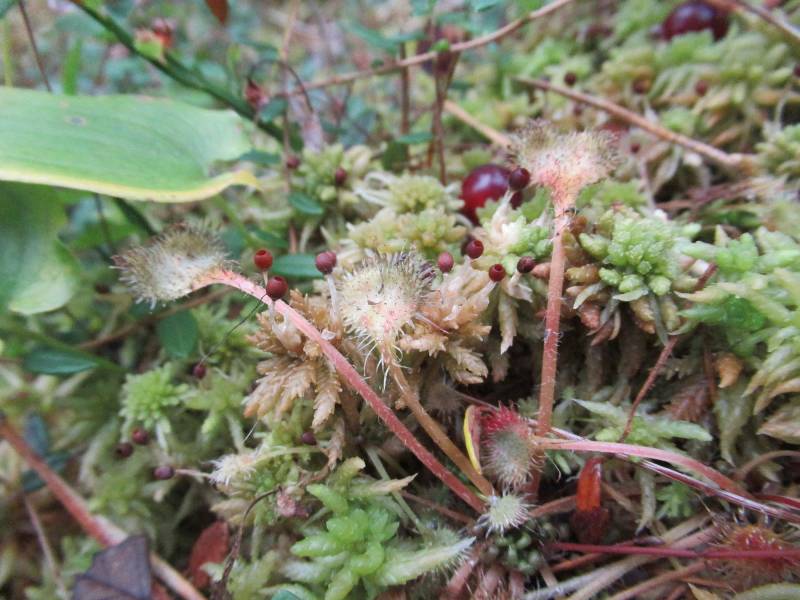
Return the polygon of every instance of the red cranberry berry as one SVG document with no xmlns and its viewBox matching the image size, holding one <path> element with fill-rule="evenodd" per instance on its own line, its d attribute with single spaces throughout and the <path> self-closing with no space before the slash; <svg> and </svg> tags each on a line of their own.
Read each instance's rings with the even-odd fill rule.
<svg viewBox="0 0 800 600">
<path fill-rule="evenodd" d="M 253 256 L 253 261 L 255 265 L 259 270 L 263 271 L 267 270 L 272 266 L 273 262 L 273 257 L 270 251 L 262 248 L 256 251 Z"/>
<path fill-rule="evenodd" d="M 315 436 L 313 432 L 309 431 L 304 431 L 301 436 L 300 440 L 303 444 L 311 446 L 316 445 L 317 441 Z"/>
<path fill-rule="evenodd" d="M 336 265 L 337 263 L 337 257 L 335 253 L 331 251 L 325 251 L 318 254 L 315 259 L 315 265 L 318 271 L 325 275 L 330 274 Z"/>
<path fill-rule="evenodd" d="M 800 65 L 796 65 L 793 69 L 793 72 L 794 76 L 800 78 Z"/>
<path fill-rule="evenodd" d="M 346 170 L 339 166 L 334 173 L 334 182 L 335 186 L 340 187 L 344 185 L 347 180 L 348 174 Z"/>
<path fill-rule="evenodd" d="M 524 256 L 519 259 L 517 266 L 517 270 L 521 273 L 530 273 L 536 265 L 535 261 L 532 257 L 528 256 Z"/>
<path fill-rule="evenodd" d="M 120 442 L 116 447 L 115 452 L 117 456 L 122 459 L 128 458 L 133 454 L 134 448 L 132 444 L 128 442 Z"/>
<path fill-rule="evenodd" d="M 281 299 L 288 291 L 288 283 L 282 276 L 276 276 L 270 278 L 267 283 L 266 288 L 267 295 L 274 301 Z"/>
<path fill-rule="evenodd" d="M 461 199 L 465 202 L 461 212 L 474 223 L 478 222 L 476 210 L 484 206 L 488 200 L 498 200 L 508 189 L 509 171 L 501 166 L 493 164 L 487 164 L 474 168 L 462 182 Z"/>
<path fill-rule="evenodd" d="M 482 242 L 478 240 L 473 239 L 466 244 L 465 250 L 466 254 L 472 259 L 477 259 L 482 255 L 484 250 L 484 246 Z"/>
<path fill-rule="evenodd" d="M 443 252 L 439 254 L 437 260 L 437 264 L 440 270 L 444 273 L 450 272 L 454 265 L 454 259 L 452 255 L 448 252 Z"/>
<path fill-rule="evenodd" d="M 521 205 L 524 198 L 522 191 L 518 191 L 513 193 L 510 199 L 510 203 L 513 208 L 517 208 Z"/>
<path fill-rule="evenodd" d="M 708 82 L 703 79 L 699 79 L 696 83 L 694 87 L 695 93 L 699 96 L 704 96 L 708 92 L 709 86 Z"/>
<path fill-rule="evenodd" d="M 170 479 L 174 476 L 175 472 L 173 467 L 169 465 L 160 465 L 153 470 L 153 477 L 158 480 L 166 480 Z"/>
<path fill-rule="evenodd" d="M 490 267 L 488 272 L 491 280 L 495 282 L 500 282 L 505 277 L 506 273 L 505 269 L 502 264 L 496 263 Z"/>
<path fill-rule="evenodd" d="M 664 39 L 668 40 L 686 33 L 707 30 L 711 31 L 715 40 L 721 39 L 727 32 L 729 24 L 729 18 L 727 12 L 718 8 L 710 3 L 699 0 L 690 0 L 678 6 L 666 17 L 661 26 L 661 34 Z"/>
<path fill-rule="evenodd" d="M 139 445 L 145 445 L 149 443 L 150 437 L 149 433 L 144 429 L 140 427 L 135 427 L 131 434 L 131 438 L 133 442 Z"/>
<path fill-rule="evenodd" d="M 508 184 L 511 190 L 521 190 L 528 186 L 530 182 L 531 175 L 529 171 L 523 167 L 517 167 L 509 173 Z"/>
<path fill-rule="evenodd" d="M 285 160 L 285 165 L 288 169 L 292 170 L 297 169 L 300 165 L 300 158 L 295 155 L 289 155 Z"/>
<path fill-rule="evenodd" d="M 197 379 L 203 379 L 207 373 L 207 368 L 204 362 L 199 362 L 195 364 L 192 370 L 192 375 Z"/>
<path fill-rule="evenodd" d="M 573 72 L 567 72 L 564 77 L 564 81 L 566 85 L 571 87 L 575 84 L 577 80 L 577 75 Z"/>
</svg>

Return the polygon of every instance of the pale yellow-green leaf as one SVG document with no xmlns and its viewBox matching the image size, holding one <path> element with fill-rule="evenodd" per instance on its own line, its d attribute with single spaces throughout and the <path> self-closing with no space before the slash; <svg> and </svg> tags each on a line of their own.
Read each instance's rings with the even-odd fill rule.
<svg viewBox="0 0 800 600">
<path fill-rule="evenodd" d="M 60 96 L 38 91 L 0 87 L 0 179 L 84 190 L 128 199 L 181 202 L 207 198 L 234 184 L 258 185 L 254 176 L 246 171 L 213 171 L 218 162 L 233 160 L 251 149 L 239 117 L 230 111 L 208 110 L 170 100 L 136 96 Z"/>
</svg>

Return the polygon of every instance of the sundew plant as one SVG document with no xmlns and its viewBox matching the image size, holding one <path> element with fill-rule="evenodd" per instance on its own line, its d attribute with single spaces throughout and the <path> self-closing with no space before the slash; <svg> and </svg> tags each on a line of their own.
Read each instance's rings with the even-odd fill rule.
<svg viewBox="0 0 800 600">
<path fill-rule="evenodd" d="M 189 600 L 551 600 L 740 600 L 800 598 L 800 94 L 800 2 L 793 0 L 456 0 L 328 1 L 0 0 L 0 543 L 0 600 L 178 599 Z"/>
</svg>

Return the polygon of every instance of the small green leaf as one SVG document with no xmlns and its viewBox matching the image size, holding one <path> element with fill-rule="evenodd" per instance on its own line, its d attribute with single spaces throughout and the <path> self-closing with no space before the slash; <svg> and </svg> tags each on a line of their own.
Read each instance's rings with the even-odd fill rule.
<svg viewBox="0 0 800 600">
<path fill-rule="evenodd" d="M 410 145 L 420 144 L 429 142 L 432 138 L 432 134 L 427 131 L 421 131 L 419 132 L 415 132 L 396 138 L 394 141 L 399 144 Z"/>
<path fill-rule="evenodd" d="M 299 212 L 306 215 L 317 216 L 324 214 L 324 207 L 314 199 L 302 192 L 296 191 L 290 193 L 288 200 L 290 205 Z"/>
<path fill-rule="evenodd" d="M 398 46 L 398 40 L 386 37 L 379 32 L 364 26 L 359 23 L 351 23 L 346 26 L 348 30 L 364 40 L 368 44 L 374 47 L 391 53 L 395 52 Z"/>
<path fill-rule="evenodd" d="M 0 18 L 3 18 L 10 9 L 17 4 L 18 0 L 0 0 Z"/>
<path fill-rule="evenodd" d="M 24 425 L 24 438 L 34 451 L 41 456 L 45 456 L 48 452 L 50 448 L 50 436 L 45 423 L 40 414 L 36 413 L 32 413 L 26 417 Z"/>
<path fill-rule="evenodd" d="M 164 349 L 171 358 L 179 359 L 188 357 L 195 349 L 199 335 L 197 322 L 190 311 L 184 310 L 162 319 L 157 325 L 156 330 L 159 338 Z"/>
<path fill-rule="evenodd" d="M 94 368 L 99 365 L 97 359 L 91 355 L 83 352 L 53 348 L 40 348 L 32 351 L 23 359 L 23 368 L 29 372 L 42 374 L 61 375 L 73 374 Z"/>
<path fill-rule="evenodd" d="M 264 166 L 269 166 L 280 163 L 280 157 L 278 154 L 265 152 L 256 150 L 251 150 L 239 157 L 238 161 L 247 161 Z"/>
<path fill-rule="evenodd" d="M 259 119 L 263 121 L 270 121 L 283 114 L 288 106 L 287 100 L 279 97 L 271 99 L 267 104 L 263 106 L 259 112 Z"/>
<path fill-rule="evenodd" d="M 67 302 L 76 290 L 77 284 L 78 263 L 56 236 L 66 219 L 64 208 L 59 203 L 57 192 L 50 188 L 0 182 L 0 311 L 5 308 L 24 314 L 33 314 L 57 309 Z"/>
<path fill-rule="evenodd" d="M 317 270 L 315 263 L 315 256 L 311 254 L 288 254 L 276 258 L 270 272 L 271 274 L 300 279 L 318 278 L 322 277 L 321 273 Z"/>
<path fill-rule="evenodd" d="M 271 248 L 287 249 L 289 245 L 285 239 L 273 233 L 254 227 L 252 227 L 247 230 L 253 235 L 267 244 Z"/>
<path fill-rule="evenodd" d="M 64 94 L 69 95 L 75 95 L 78 90 L 78 79 L 82 62 L 82 42 L 79 38 L 67 53 L 64 63 L 62 74 L 62 85 Z"/>
<path fill-rule="evenodd" d="M 279 590 L 272 598 L 272 600 L 300 600 L 296 595 L 286 590 Z"/>
</svg>

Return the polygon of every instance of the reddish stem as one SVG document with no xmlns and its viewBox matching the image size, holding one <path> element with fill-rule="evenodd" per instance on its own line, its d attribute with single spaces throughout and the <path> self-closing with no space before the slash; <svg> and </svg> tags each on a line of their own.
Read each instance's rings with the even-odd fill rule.
<svg viewBox="0 0 800 600">
<path fill-rule="evenodd" d="M 550 429 L 555 394 L 562 295 L 564 278 L 565 256 L 563 244 L 563 236 L 569 224 L 569 214 L 563 209 L 571 204 L 562 200 L 555 199 L 554 203 L 556 212 L 552 254 L 550 262 L 550 271 L 548 285 L 544 341 L 541 375 L 541 384 L 539 398 L 539 409 L 536 433 L 541 436 L 545 435 Z"/>
<path fill-rule="evenodd" d="M 231 271 L 221 270 L 210 274 L 195 285 L 195 290 L 213 284 L 221 284 L 233 287 L 259 300 L 281 314 L 303 333 L 318 344 L 338 373 L 350 387 L 360 394 L 382 421 L 398 438 L 429 470 L 466 503 L 479 512 L 483 512 L 484 504 L 478 496 L 448 470 L 422 445 L 364 380 L 344 356 L 308 321 L 299 313 L 281 300 L 273 302 L 268 298 L 264 289 L 240 274 Z"/>
<path fill-rule="evenodd" d="M 714 560 L 749 559 L 751 560 L 785 558 L 800 558 L 800 549 L 748 550 L 704 550 L 700 551 L 680 548 L 626 545 L 604 545 L 561 542 L 554 542 L 547 545 L 554 550 L 595 554 L 646 555 L 669 557 Z"/>
<path fill-rule="evenodd" d="M 687 456 L 668 451 L 650 447 L 619 443 L 591 441 L 565 441 L 539 438 L 535 440 L 537 447 L 541 449 L 578 451 L 583 452 L 597 452 L 609 454 L 616 454 L 664 461 L 690 469 L 700 474 L 716 484 L 722 489 L 739 494 L 746 493 L 739 487 L 737 483 L 708 466 Z"/>
</svg>

